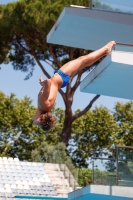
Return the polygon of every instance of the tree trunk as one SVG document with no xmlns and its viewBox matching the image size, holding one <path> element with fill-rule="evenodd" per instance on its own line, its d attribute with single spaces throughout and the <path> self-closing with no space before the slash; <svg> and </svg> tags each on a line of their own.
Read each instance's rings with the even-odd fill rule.
<svg viewBox="0 0 133 200">
<path fill-rule="evenodd" d="M 71 131 L 72 119 L 72 114 L 70 117 L 70 113 L 69 115 L 65 115 L 64 126 L 61 133 L 60 142 L 62 142 L 66 144 L 67 145 L 71 135 Z"/>
<path fill-rule="evenodd" d="M 67 94 L 67 97 L 65 103 L 66 108 L 65 111 L 65 117 L 64 124 L 61 134 L 60 141 L 66 144 L 66 146 L 70 138 L 71 134 L 72 117 L 72 108 L 71 110 L 72 102 L 72 97 L 71 99 L 70 95 Z"/>
<path fill-rule="evenodd" d="M 72 103 L 72 98 L 71 101 L 69 97 L 70 102 L 69 100 L 66 104 L 65 117 L 64 124 L 61 134 L 60 141 L 65 143 L 67 145 L 69 140 L 71 136 L 71 129 L 73 121 L 80 117 L 84 114 L 89 110 L 90 110 L 93 104 L 100 96 L 101 95 L 96 95 L 83 110 L 78 113 L 74 115 L 72 115 L 72 109 L 71 111 Z"/>
</svg>

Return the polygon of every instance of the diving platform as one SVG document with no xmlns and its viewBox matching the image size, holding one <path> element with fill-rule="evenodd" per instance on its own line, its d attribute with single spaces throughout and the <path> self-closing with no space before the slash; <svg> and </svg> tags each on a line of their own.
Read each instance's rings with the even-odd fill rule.
<svg viewBox="0 0 133 200">
<path fill-rule="evenodd" d="M 131 12 L 127 13 L 119 12 L 113 12 L 106 10 L 102 10 L 96 7 L 97 6 L 91 8 L 74 6 L 70 6 L 64 8 L 59 17 L 47 36 L 47 42 L 49 43 L 62 45 L 71 47 L 80 48 L 88 50 L 95 50 L 100 48 L 110 41 L 114 40 L 118 42 L 123 43 L 133 44 L 133 13 Z M 114 3 L 118 1 L 114 0 L 112 0 L 112 2 L 114 1 Z M 122 3 L 123 0 L 121 0 L 121 5 Z M 130 1 L 133 5 L 133 0 L 132 2 Z M 94 1 L 91 2 L 94 3 Z"/>
<path fill-rule="evenodd" d="M 80 85 L 80 89 L 82 93 L 83 92 L 102 95 L 115 97 L 133 100 L 133 47 L 125 45 L 124 45 L 120 47 L 120 45 L 116 45 L 115 49 L 98 64 L 83 80 Z"/>
</svg>

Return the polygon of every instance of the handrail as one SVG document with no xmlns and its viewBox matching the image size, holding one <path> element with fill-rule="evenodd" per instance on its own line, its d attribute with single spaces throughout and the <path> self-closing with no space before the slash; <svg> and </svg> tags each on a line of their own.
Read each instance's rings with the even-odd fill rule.
<svg viewBox="0 0 133 200">
<path fill-rule="evenodd" d="M 67 164 L 60 163 L 59 167 L 60 165 L 60 170 L 63 172 L 64 176 L 68 181 L 70 187 L 72 187 L 73 191 L 76 190 L 77 187 L 79 187 L 79 185 L 77 181 L 74 176 L 73 176 L 69 170 L 69 168 L 65 165 Z"/>
<path fill-rule="evenodd" d="M 116 42 L 116 46 L 117 44 L 120 45 L 129 46 L 133 46 L 133 44 L 125 43 Z"/>
<path fill-rule="evenodd" d="M 133 149 L 133 146 L 122 146 L 118 145 L 115 147 L 122 148 L 129 148 Z"/>
</svg>

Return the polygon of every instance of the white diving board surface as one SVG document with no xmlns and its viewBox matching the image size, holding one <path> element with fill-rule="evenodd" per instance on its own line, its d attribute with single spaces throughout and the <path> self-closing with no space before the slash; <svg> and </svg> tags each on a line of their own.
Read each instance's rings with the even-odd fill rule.
<svg viewBox="0 0 133 200">
<path fill-rule="evenodd" d="M 83 92 L 108 96 L 121 98 L 133 100 L 133 52 L 122 51 L 116 50 L 112 50 L 111 54 L 105 57 L 83 80 L 80 85 L 80 89 L 82 93 Z M 127 48 L 129 47 L 124 47 Z"/>
</svg>

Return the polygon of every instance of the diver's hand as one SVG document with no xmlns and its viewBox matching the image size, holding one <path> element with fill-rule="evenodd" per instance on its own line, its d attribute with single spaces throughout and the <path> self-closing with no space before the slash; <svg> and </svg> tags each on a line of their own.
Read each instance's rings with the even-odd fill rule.
<svg viewBox="0 0 133 200">
<path fill-rule="evenodd" d="M 41 76 L 39 79 L 39 84 L 40 82 L 41 86 L 47 86 L 45 87 L 50 86 L 51 86 L 51 79 L 49 79 L 43 80 Z"/>
<path fill-rule="evenodd" d="M 41 76 L 39 79 L 39 82 L 41 86 L 45 86 L 45 84 L 46 80 L 43 80 Z"/>
</svg>

